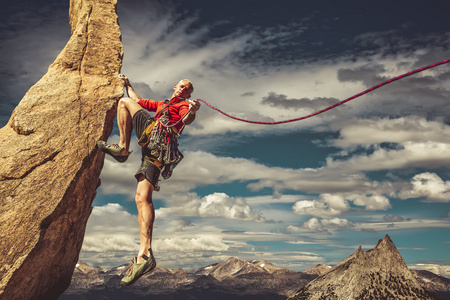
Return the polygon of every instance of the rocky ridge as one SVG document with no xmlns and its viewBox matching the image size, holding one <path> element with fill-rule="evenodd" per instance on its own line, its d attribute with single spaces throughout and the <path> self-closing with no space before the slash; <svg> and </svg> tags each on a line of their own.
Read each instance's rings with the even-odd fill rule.
<svg viewBox="0 0 450 300">
<path fill-rule="evenodd" d="M 442 299 L 450 299 L 450 279 L 442 276 L 437 275 L 429 271 L 423 270 L 411 270 L 412 274 L 420 285 L 425 289 L 432 292 L 436 295 Z"/>
<path fill-rule="evenodd" d="M 86 224 L 92 209 L 92 202 L 100 183 L 99 178 L 105 155 L 96 149 L 96 140 L 108 138 L 112 129 L 115 112 L 116 100 L 123 95 L 123 83 L 117 76 L 121 68 L 123 51 L 116 11 L 117 0 L 70 0 L 69 19 L 71 27 L 71 37 L 63 50 L 49 67 L 47 72 L 25 95 L 13 112 L 7 125 L 0 129 L 1 152 L 0 157 L 0 299 L 55 299 L 69 286 L 83 241 Z"/>
<path fill-rule="evenodd" d="M 289 299 L 293 300 L 338 299 L 439 299 L 424 289 L 417 281 L 413 274 L 407 267 L 396 247 L 387 234 L 384 239 L 380 240 L 375 248 L 366 252 L 359 247 L 357 251 L 346 259 L 336 265 L 328 272 L 320 276 L 311 282 Z"/>
</svg>

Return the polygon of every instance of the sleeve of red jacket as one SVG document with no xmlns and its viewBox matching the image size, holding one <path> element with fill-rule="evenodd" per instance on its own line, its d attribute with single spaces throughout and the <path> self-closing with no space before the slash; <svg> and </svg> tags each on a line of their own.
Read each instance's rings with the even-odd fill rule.
<svg viewBox="0 0 450 300">
<path fill-rule="evenodd" d="M 138 103 L 144 108 L 149 111 L 156 112 L 157 108 L 157 101 L 148 99 L 140 99 Z"/>
<path fill-rule="evenodd" d="M 180 106 L 179 114 L 181 118 L 182 117 L 185 116 L 189 110 L 189 103 L 185 101 L 184 100 L 185 105 Z"/>
</svg>

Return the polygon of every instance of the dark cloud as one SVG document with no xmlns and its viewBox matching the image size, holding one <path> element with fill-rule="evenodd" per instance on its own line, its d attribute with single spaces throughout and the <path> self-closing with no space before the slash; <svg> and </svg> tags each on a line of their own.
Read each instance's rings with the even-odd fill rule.
<svg viewBox="0 0 450 300">
<path fill-rule="evenodd" d="M 378 64 L 368 64 L 358 68 L 350 69 L 338 69 L 338 80 L 342 82 L 363 82 L 367 86 L 369 86 L 377 84 L 386 79 L 377 75 L 385 71 L 385 66 Z"/>
<path fill-rule="evenodd" d="M 361 228 L 361 232 L 372 233 L 378 233 L 376 230 L 368 228 L 363 228 L 362 230 Z"/>
<path fill-rule="evenodd" d="M 243 97 L 254 96 L 255 94 L 255 92 L 247 92 L 240 95 Z"/>
<path fill-rule="evenodd" d="M 262 98 L 261 104 L 272 106 L 272 107 L 279 106 L 285 109 L 292 109 L 296 110 L 301 109 L 310 109 L 317 110 L 322 109 L 338 102 L 340 100 L 335 98 L 317 97 L 312 99 L 308 98 L 304 98 L 296 99 L 292 98 L 288 99 L 287 95 L 281 94 L 277 94 L 274 92 L 270 92 L 268 96 Z"/>
<path fill-rule="evenodd" d="M 46 72 L 48 67 L 54 60 L 69 39 L 70 33 L 68 18 L 68 1 L 60 1 L 52 3 L 38 0 L 39 1 L 15 1 L 3 7 L 0 14 L 2 21 L 0 28 L 0 91 L 0 127 L 4 126 L 8 120 L 13 110 L 30 87 L 36 83 Z"/>
<path fill-rule="evenodd" d="M 400 222 L 406 220 L 402 217 L 397 215 L 386 215 L 383 217 L 383 221 L 384 220 L 388 222 Z"/>
</svg>

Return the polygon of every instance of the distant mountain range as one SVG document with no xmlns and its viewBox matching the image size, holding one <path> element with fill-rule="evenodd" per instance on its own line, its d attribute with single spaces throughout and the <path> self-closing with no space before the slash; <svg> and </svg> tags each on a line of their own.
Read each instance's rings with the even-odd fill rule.
<svg viewBox="0 0 450 300">
<path fill-rule="evenodd" d="M 366 252 L 360 248 L 353 254 L 335 266 L 318 265 L 303 272 L 299 272 L 277 267 L 269 262 L 262 260 L 244 261 L 234 258 L 193 271 L 184 271 L 180 269 L 167 269 L 157 266 L 153 272 L 145 275 L 132 286 L 124 288 L 118 284 L 129 266 L 124 265 L 108 270 L 97 269 L 80 262 L 75 269 L 69 289 L 59 297 L 60 300 L 91 299 L 169 299 L 173 300 L 200 299 L 228 300 L 237 299 L 274 300 L 288 298 L 294 300 L 306 299 L 310 300 L 317 299 L 450 299 L 450 279 L 425 271 L 409 271 L 391 239 L 387 235 L 375 248 Z"/>
</svg>

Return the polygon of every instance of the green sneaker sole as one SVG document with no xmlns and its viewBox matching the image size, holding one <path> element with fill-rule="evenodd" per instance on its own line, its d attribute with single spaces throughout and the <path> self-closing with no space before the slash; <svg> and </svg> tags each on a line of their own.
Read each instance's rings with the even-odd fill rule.
<svg viewBox="0 0 450 300">
<path fill-rule="evenodd" d="M 97 141 L 97 147 L 103 152 L 112 156 L 116 161 L 121 162 L 121 163 L 126 161 L 128 159 L 129 155 L 130 154 L 126 155 L 118 154 L 109 149 L 109 145 L 105 142 L 103 141 Z"/>
<path fill-rule="evenodd" d="M 140 278 L 145 274 L 148 273 L 153 270 L 156 266 L 156 262 L 152 255 L 149 255 L 151 256 L 147 258 L 147 261 L 141 264 L 136 264 L 137 258 L 134 259 L 133 262 L 134 263 L 132 271 L 130 275 L 123 278 L 120 283 L 121 286 L 129 286 L 133 284 Z"/>
</svg>

